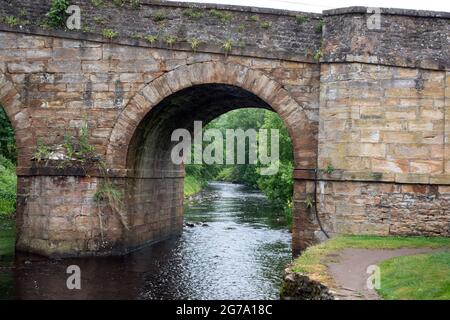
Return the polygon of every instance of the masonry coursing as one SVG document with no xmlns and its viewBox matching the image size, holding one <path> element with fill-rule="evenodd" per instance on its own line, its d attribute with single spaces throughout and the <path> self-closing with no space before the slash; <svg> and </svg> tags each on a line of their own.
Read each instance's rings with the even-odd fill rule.
<svg viewBox="0 0 450 320">
<path fill-rule="evenodd" d="M 153 131 L 152 114 L 162 102 L 169 108 L 174 93 L 197 86 L 227 85 L 244 90 L 255 107 L 270 107 L 281 115 L 288 128 L 294 145 L 295 170 L 293 234 L 293 248 L 302 248 L 316 241 L 317 222 L 314 212 L 305 206 L 305 198 L 317 190 L 318 212 L 327 233 L 449 235 L 450 214 L 448 210 L 450 175 L 449 144 L 449 14 L 409 11 L 383 10 L 381 30 L 375 31 L 365 28 L 367 15 L 362 8 L 339 9 L 319 15 L 270 10 L 210 5 L 193 5 L 204 14 L 202 19 L 188 19 L 184 12 L 186 4 L 142 1 L 139 9 L 109 6 L 102 8 L 107 23 L 100 25 L 93 20 L 100 12 L 88 1 L 73 1 L 81 6 L 92 32 L 74 32 L 42 29 L 35 25 L 17 26 L 0 25 L 0 100 L 14 126 L 18 148 L 18 249 L 49 255 L 75 255 L 118 254 L 180 232 L 182 224 L 182 170 L 168 165 L 164 150 L 149 149 L 154 141 L 164 139 L 167 130 Z M 90 129 L 89 141 L 107 164 L 112 181 L 125 191 L 127 207 L 125 219 L 104 204 L 100 206 L 94 201 L 95 193 L 104 178 L 95 171 L 86 174 L 75 171 L 37 167 L 32 158 L 39 137 L 49 145 L 62 143 L 65 132 L 77 134 L 84 121 L 88 121 Z M 20 7 L 1 0 L 0 16 L 25 14 L 23 19 L 38 21 L 49 8 L 46 2 L 19 1 Z M 223 103 L 210 104 L 201 111 L 190 110 L 180 123 L 187 126 L 192 117 L 207 118 L 215 113 L 229 111 L 233 90 Z M 180 41 L 170 47 L 162 41 L 152 44 L 131 37 L 135 33 L 164 35 L 175 34 Z M 107 40 L 98 35 L 102 28 L 111 28 L 120 25 L 119 38 Z M 231 38 L 237 44 L 243 41 L 245 45 L 224 54 L 220 42 Z M 212 8 L 231 14 L 231 21 L 223 21 L 210 14 Z M 186 41 L 193 36 L 206 42 L 194 52 Z M 164 23 L 153 21 L 155 11 L 165 13 Z M 319 48 L 323 52 L 320 64 L 312 58 Z M 295 15 L 309 16 L 302 24 L 297 23 Z M 326 22 L 320 33 L 316 27 L 321 18 Z M 165 117 L 181 117 L 168 109 Z M 262 20 L 271 23 L 269 28 L 260 27 Z M 139 146 L 147 146 L 148 152 L 139 153 Z M 317 184 L 312 170 L 319 168 Z M 138 132 L 158 132 L 139 137 Z M 331 164 L 333 172 L 324 172 Z M 131 228 L 124 228 L 123 218 Z"/>
</svg>

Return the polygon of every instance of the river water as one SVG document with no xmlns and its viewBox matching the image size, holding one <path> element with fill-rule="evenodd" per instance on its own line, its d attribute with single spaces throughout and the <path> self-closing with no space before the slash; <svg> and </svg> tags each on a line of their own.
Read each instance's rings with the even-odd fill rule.
<svg viewBox="0 0 450 320">
<path fill-rule="evenodd" d="M 267 198 L 259 192 L 238 184 L 220 183 L 213 182 L 209 184 L 199 197 L 185 207 L 185 219 L 187 223 L 181 236 L 154 245 L 122 257 L 65 259 L 61 260 L 49 260 L 41 257 L 21 254 L 13 257 L 11 261 L 4 257 L 0 264 L 0 298 L 5 299 L 278 299 L 283 268 L 291 261 L 291 235 L 278 209 L 270 204 Z M 69 265 L 78 265 L 81 270 L 81 290 L 69 290 L 66 285 L 67 275 L 66 270 Z"/>
</svg>

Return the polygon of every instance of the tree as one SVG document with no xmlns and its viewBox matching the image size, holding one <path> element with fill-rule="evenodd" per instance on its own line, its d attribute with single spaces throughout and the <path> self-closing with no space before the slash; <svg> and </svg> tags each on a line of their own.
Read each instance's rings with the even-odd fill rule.
<svg viewBox="0 0 450 320">
<path fill-rule="evenodd" d="M 2 155 L 9 160 L 15 164 L 16 162 L 16 147 L 14 133 L 12 126 L 7 116 L 5 111 L 0 104 L 0 155 Z"/>
</svg>

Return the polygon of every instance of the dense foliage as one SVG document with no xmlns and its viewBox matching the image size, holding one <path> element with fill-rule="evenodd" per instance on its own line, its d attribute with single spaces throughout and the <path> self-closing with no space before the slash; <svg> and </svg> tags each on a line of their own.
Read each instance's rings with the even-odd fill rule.
<svg viewBox="0 0 450 320">
<path fill-rule="evenodd" d="M 14 132 L 10 122 L 4 110 L 0 104 L 0 154 L 14 163 L 16 162 L 16 148 L 15 143 Z"/>
<path fill-rule="evenodd" d="M 186 165 L 186 172 L 187 176 L 193 176 L 202 183 L 212 180 L 220 180 L 238 183 L 242 183 L 255 188 L 259 188 L 264 193 L 275 203 L 279 205 L 283 208 L 288 219 L 291 219 L 291 213 L 293 186 L 292 172 L 293 168 L 293 150 L 292 143 L 287 130 L 282 120 L 276 113 L 266 110 L 250 108 L 246 108 L 229 112 L 221 116 L 210 123 L 204 128 L 206 130 L 211 128 L 218 129 L 222 132 L 224 138 L 226 129 L 243 129 L 244 131 L 248 129 L 279 129 L 280 154 L 279 169 L 278 173 L 274 175 L 261 175 L 260 170 L 262 166 L 259 162 L 255 165 L 225 165 L 227 164 L 220 165 L 216 164 L 210 165 Z M 248 152 L 249 148 L 247 146 L 246 151 L 246 159 L 248 159 Z M 224 147 L 224 155 L 226 152 L 226 147 Z"/>
<path fill-rule="evenodd" d="M 16 153 L 14 134 L 14 132 L 3 108 L 0 105 L 0 217 L 13 214 L 15 210 L 16 198 L 16 191 L 17 179 L 15 171 Z"/>
<path fill-rule="evenodd" d="M 52 27 L 56 28 L 64 26 L 66 18 L 67 17 L 66 10 L 69 6 L 69 1 L 67 0 L 52 0 L 50 9 L 46 15 L 47 17 L 47 24 Z"/>
</svg>

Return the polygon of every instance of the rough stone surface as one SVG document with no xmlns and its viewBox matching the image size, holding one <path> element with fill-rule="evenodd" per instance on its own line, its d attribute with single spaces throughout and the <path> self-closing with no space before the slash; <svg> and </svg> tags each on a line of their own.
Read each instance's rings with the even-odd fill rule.
<svg viewBox="0 0 450 320">
<path fill-rule="evenodd" d="M 429 185 L 405 184 L 358 182 L 340 181 L 320 181 L 318 188 L 318 207 L 324 228 L 332 234 L 363 234 L 386 235 L 416 235 L 439 236 L 450 236 L 450 215 L 449 211 L 450 191 L 447 186 Z"/>
<path fill-rule="evenodd" d="M 437 12 L 393 9 L 380 8 L 381 13 L 380 20 L 380 28 L 370 29 L 367 26 L 372 13 L 367 13 L 368 9 L 364 7 L 353 7 L 341 9 L 325 11 L 324 16 L 325 26 L 323 36 L 323 61 L 330 62 L 361 62 L 432 69 L 450 69 L 450 50 L 449 46 L 450 32 L 450 26 L 449 22 L 450 16 L 449 12 Z"/>
</svg>

